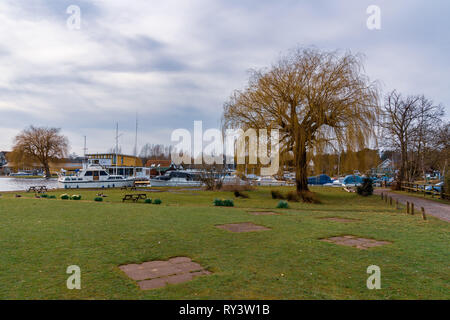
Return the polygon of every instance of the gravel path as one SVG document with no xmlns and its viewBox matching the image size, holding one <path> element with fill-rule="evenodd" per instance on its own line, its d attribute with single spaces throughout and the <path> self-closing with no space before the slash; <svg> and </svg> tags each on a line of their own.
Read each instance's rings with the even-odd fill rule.
<svg viewBox="0 0 450 320">
<path fill-rule="evenodd" d="M 445 204 L 430 200 L 424 199 L 417 197 L 400 194 L 394 193 L 387 189 L 377 189 L 373 192 L 376 194 L 380 194 L 381 192 L 386 193 L 393 197 L 393 199 L 398 199 L 400 203 L 406 204 L 407 201 L 414 203 L 416 214 L 419 213 L 420 215 L 420 208 L 423 206 L 427 215 L 431 215 L 443 221 L 450 222 L 450 205 Z"/>
</svg>

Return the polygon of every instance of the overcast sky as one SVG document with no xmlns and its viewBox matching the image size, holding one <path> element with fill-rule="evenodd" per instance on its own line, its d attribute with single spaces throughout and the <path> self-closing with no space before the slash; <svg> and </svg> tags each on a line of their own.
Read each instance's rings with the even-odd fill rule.
<svg viewBox="0 0 450 320">
<path fill-rule="evenodd" d="M 203 120 L 204 129 L 219 127 L 223 104 L 234 90 L 245 86 L 249 69 L 269 66 L 290 49 L 299 46 L 314 46 L 324 49 L 338 49 L 364 53 L 366 70 L 371 79 L 380 81 L 384 93 L 395 88 L 406 94 L 423 94 L 446 107 L 447 119 L 450 112 L 450 18 L 450 2 L 446 0 L 421 1 L 407 0 L 348 0 L 344 1 L 330 0 L 188 0 L 88 0 L 0 0 L 0 150 L 10 150 L 15 134 L 28 125 L 60 127 L 69 138 L 72 151 L 82 155 L 83 135 L 87 136 L 89 152 L 104 152 L 114 145 L 115 121 L 119 122 L 121 133 L 120 143 L 125 153 L 132 153 L 134 145 L 135 113 L 139 115 L 139 147 L 146 143 L 169 143 L 171 131 L 178 128 L 193 130 L 193 120 Z M 367 30 L 368 5 L 378 5 L 381 9 L 381 30 Z M 69 30 L 66 22 L 70 15 L 65 12 L 71 4 L 81 8 L 81 26 L 79 30 Z"/>
</svg>

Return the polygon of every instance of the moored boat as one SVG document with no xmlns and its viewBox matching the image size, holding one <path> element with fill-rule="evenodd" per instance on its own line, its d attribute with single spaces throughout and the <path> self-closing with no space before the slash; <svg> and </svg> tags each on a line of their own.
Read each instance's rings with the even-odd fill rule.
<svg viewBox="0 0 450 320">
<path fill-rule="evenodd" d="M 150 187 L 176 187 L 180 186 L 189 187 L 199 187 L 203 184 L 199 176 L 190 172 L 180 171 L 169 171 L 165 173 L 167 174 L 150 179 Z"/>
<path fill-rule="evenodd" d="M 75 175 L 67 176 L 61 173 L 58 179 L 58 187 L 66 189 L 91 188 L 107 188 L 130 187 L 134 185 L 134 178 L 126 178 L 120 175 L 110 175 L 102 166 L 96 165 L 91 164 L 86 167 Z"/>
</svg>

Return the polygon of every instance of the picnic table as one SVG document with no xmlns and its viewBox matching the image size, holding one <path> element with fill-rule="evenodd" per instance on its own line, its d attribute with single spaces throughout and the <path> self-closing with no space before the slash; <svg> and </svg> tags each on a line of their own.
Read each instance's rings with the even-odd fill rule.
<svg viewBox="0 0 450 320">
<path fill-rule="evenodd" d="M 46 186 L 30 186 L 27 191 L 28 192 L 33 192 L 31 191 L 38 193 L 43 193 L 48 191 L 48 190 Z"/>
<path fill-rule="evenodd" d="M 134 202 L 138 202 L 139 200 L 143 200 L 147 199 L 147 195 L 145 194 L 125 194 L 122 200 L 122 202 L 126 202 L 124 201 L 130 200 Z"/>
</svg>

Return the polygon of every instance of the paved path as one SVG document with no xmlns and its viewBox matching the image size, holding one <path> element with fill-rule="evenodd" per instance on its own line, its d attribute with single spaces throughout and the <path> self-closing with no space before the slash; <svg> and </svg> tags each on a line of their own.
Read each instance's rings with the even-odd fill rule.
<svg viewBox="0 0 450 320">
<path fill-rule="evenodd" d="M 417 197 L 400 194 L 394 193 L 387 189 L 377 189 L 373 192 L 376 194 L 380 194 L 381 192 L 386 193 L 393 197 L 393 199 L 398 199 L 400 203 L 406 204 L 406 201 L 409 201 L 410 203 L 414 203 L 416 213 L 420 213 L 420 208 L 423 206 L 427 215 L 431 215 L 443 221 L 450 222 L 450 205 L 430 200 L 424 199 Z"/>
</svg>

